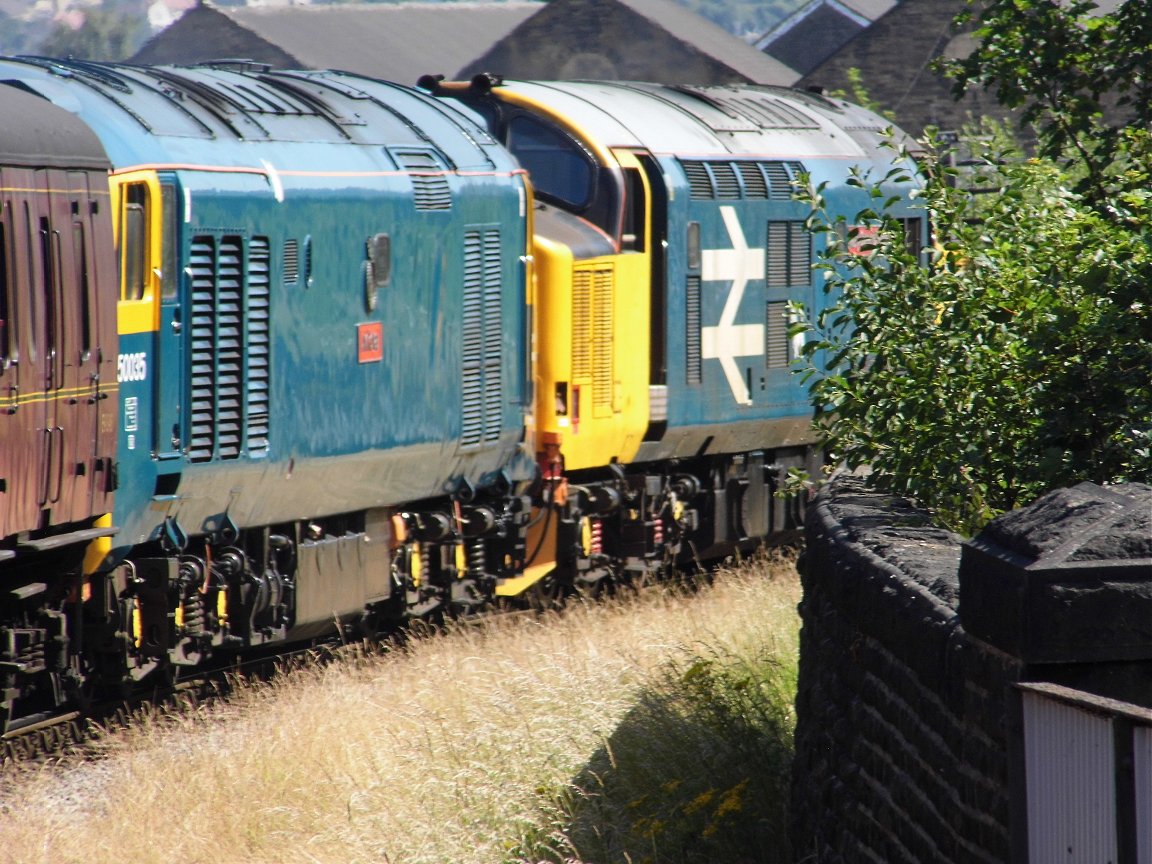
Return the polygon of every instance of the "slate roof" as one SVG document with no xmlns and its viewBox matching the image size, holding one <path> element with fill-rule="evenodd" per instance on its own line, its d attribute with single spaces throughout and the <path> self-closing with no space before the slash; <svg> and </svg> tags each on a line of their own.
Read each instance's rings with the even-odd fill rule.
<svg viewBox="0 0 1152 864">
<path fill-rule="evenodd" d="M 899 0 L 811 0 L 792 13 L 756 41 L 753 46 L 804 74 L 810 72 L 896 5 Z"/>
<path fill-rule="evenodd" d="M 467 2 L 239 7 L 217 7 L 203 2 L 146 43 L 130 62 L 146 64 L 186 64 L 218 59 L 248 59 L 282 68 L 334 68 L 409 84 L 430 69 L 458 70 L 546 5 L 542 2 Z"/>
<path fill-rule="evenodd" d="M 615 0 L 651 21 L 699 52 L 722 62 L 749 82 L 785 86 L 793 84 L 801 76 L 796 70 L 777 59 L 766 55 L 721 27 L 672 0 Z"/>
<path fill-rule="evenodd" d="M 561 79 L 628 80 L 705 85 L 728 83 L 750 83 L 787 86 L 799 79 L 799 72 L 759 51 L 741 39 L 672 0 L 550 0 L 542 10 L 458 73 L 464 78 L 484 70 L 522 79 Z"/>
<path fill-rule="evenodd" d="M 849 69 L 859 70 L 861 82 L 870 95 L 883 109 L 893 112 L 898 125 L 913 136 L 919 136 L 928 125 L 947 130 L 958 130 L 971 119 L 986 116 L 1006 118 L 1012 113 L 997 105 L 992 95 L 983 91 L 970 92 L 960 103 L 953 99 L 951 82 L 932 70 L 931 63 L 936 57 L 962 55 L 971 49 L 971 36 L 953 24 L 955 16 L 966 8 L 966 0 L 903 0 L 801 79 L 802 86 L 817 86 L 833 90 L 850 88 Z"/>
</svg>

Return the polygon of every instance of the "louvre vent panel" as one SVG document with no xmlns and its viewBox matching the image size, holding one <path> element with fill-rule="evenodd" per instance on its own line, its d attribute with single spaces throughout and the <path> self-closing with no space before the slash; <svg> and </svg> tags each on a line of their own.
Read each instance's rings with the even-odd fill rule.
<svg viewBox="0 0 1152 864">
<path fill-rule="evenodd" d="M 572 383 L 590 387 L 593 416 L 606 416 L 614 411 L 614 290 L 615 276 L 611 268 L 577 270 L 574 274 L 572 312 Z"/>
<path fill-rule="evenodd" d="M 701 283 L 699 275 L 690 275 L 687 280 L 686 291 L 686 329 L 685 340 L 686 362 L 686 384 L 700 384 L 702 379 L 701 336 Z"/>
<path fill-rule="evenodd" d="M 285 240 L 283 258 L 283 281 L 289 284 L 296 283 L 299 279 L 299 252 L 298 241 L 294 239 Z"/>
<path fill-rule="evenodd" d="M 797 162 L 740 160 L 736 161 L 684 161 L 680 162 L 689 181 L 691 199 L 697 200 L 718 200 L 751 199 L 784 201 L 791 200 L 794 192 L 793 182 L 804 173 L 803 165 Z"/>
<path fill-rule="evenodd" d="M 789 280 L 792 285 L 799 286 L 812 284 L 812 238 L 810 233 L 806 230 L 803 222 L 797 220 L 788 222 L 790 237 L 790 252 L 789 261 L 790 267 Z"/>
<path fill-rule="evenodd" d="M 484 421 L 484 441 L 496 441 L 499 437 L 502 425 L 502 407 L 504 399 L 502 383 L 502 339 L 503 329 L 501 295 L 501 247 L 499 231 L 490 230 L 485 232 L 484 254 L 485 258 L 484 301 L 483 307 L 484 321 L 484 378 L 485 382 Z"/>
<path fill-rule="evenodd" d="M 744 190 L 744 197 L 752 199 L 767 199 L 769 195 L 769 188 L 767 180 L 760 163 L 754 162 L 737 162 L 736 166 L 743 182 Z"/>
<path fill-rule="evenodd" d="M 243 406 L 242 387 L 244 370 L 242 304 L 242 254 L 239 238 L 227 237 L 222 239 L 218 248 L 217 285 L 217 406 L 217 456 L 221 459 L 236 459 L 240 453 Z"/>
<path fill-rule="evenodd" d="M 451 209 L 452 202 L 450 186 L 442 166 L 432 153 L 413 151 L 396 154 L 403 167 L 412 172 L 431 172 L 410 174 L 414 192 L 414 202 L 416 210 L 446 210 Z"/>
<path fill-rule="evenodd" d="M 769 181 L 771 189 L 770 197 L 774 200 L 790 200 L 793 190 L 790 174 L 785 164 L 781 162 L 771 162 L 764 165 Z"/>
<path fill-rule="evenodd" d="M 710 199 L 714 197 L 711 178 L 709 173 L 704 163 L 696 161 L 689 162 L 685 160 L 682 164 L 690 184 L 690 198 L 695 199 Z"/>
<path fill-rule="evenodd" d="M 614 280 L 612 270 L 599 270 L 595 273 L 593 288 L 593 407 L 603 412 L 610 412 L 613 407 L 614 375 L 613 347 L 614 311 Z"/>
<path fill-rule="evenodd" d="M 502 365 L 501 242 L 499 231 L 492 229 L 466 231 L 464 245 L 464 289 L 463 293 L 461 403 L 462 420 L 461 443 L 467 446 L 498 440 L 501 431 L 503 398 Z"/>
<path fill-rule="evenodd" d="M 189 268 L 191 280 L 191 324 L 188 343 L 190 408 L 188 446 L 188 458 L 194 462 L 237 459 L 245 449 L 266 449 L 268 428 L 270 253 L 267 237 L 252 241 L 253 256 L 246 264 L 243 238 L 236 236 L 193 238 Z M 245 296 L 245 284 L 250 284 L 250 296 Z"/>
<path fill-rule="evenodd" d="M 785 368 L 789 365 L 790 357 L 788 330 L 789 325 L 788 306 L 787 301 L 772 301 L 767 303 L 766 334 L 766 366 L 770 369 L 780 369 Z"/>
<path fill-rule="evenodd" d="M 922 235 L 922 220 L 917 217 L 901 219 L 904 228 L 905 236 L 905 242 L 909 253 L 919 258 L 923 250 Z"/>
<path fill-rule="evenodd" d="M 763 128 L 807 130 L 815 130 L 819 128 L 817 122 L 807 115 L 791 106 L 768 97 L 738 97 L 730 100 L 730 104 L 743 115 L 753 120 Z"/>
<path fill-rule="evenodd" d="M 189 329 L 190 401 L 188 456 L 191 461 L 206 461 L 212 458 L 215 439 L 215 345 L 216 316 L 215 283 L 215 242 L 213 237 L 197 237 L 192 242 L 188 268 L 191 286 L 191 325 Z"/>
<path fill-rule="evenodd" d="M 710 165 L 712 171 L 716 193 L 715 197 L 719 199 L 739 199 L 741 195 L 740 183 L 737 179 L 736 169 L 734 163 L 722 162 L 715 162 Z"/>
<path fill-rule="evenodd" d="M 417 210 L 450 210 L 452 202 L 450 188 L 447 180 L 444 176 L 412 175 L 415 198 L 415 206 Z"/>
<path fill-rule="evenodd" d="M 250 455 L 268 452 L 269 400 L 271 365 L 270 360 L 270 282 L 270 246 L 267 238 L 253 238 L 249 246 L 247 326 L 247 449 Z"/>
<path fill-rule="evenodd" d="M 767 268 L 766 275 L 767 287 L 774 288 L 805 286 L 811 284 L 812 275 L 811 266 L 812 251 L 811 236 L 805 229 L 804 222 L 799 220 L 769 222 L 767 233 Z"/>
<path fill-rule="evenodd" d="M 571 329 L 572 347 L 572 377 L 574 381 L 586 381 L 592 377 L 592 271 L 576 271 L 574 275 L 572 301 L 572 325 Z"/>
</svg>

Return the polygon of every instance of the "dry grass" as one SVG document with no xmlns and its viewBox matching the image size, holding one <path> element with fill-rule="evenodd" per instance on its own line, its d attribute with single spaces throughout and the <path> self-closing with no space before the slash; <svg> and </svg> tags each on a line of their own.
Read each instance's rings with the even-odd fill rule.
<svg viewBox="0 0 1152 864">
<path fill-rule="evenodd" d="M 0 858 L 25 864 L 72 862 L 382 862 L 673 861 L 787 860 L 783 833 L 796 653 L 798 583 L 791 565 L 763 560 L 717 578 L 714 585 L 692 596 L 663 591 L 626 602 L 591 605 L 541 619 L 517 618 L 461 628 L 444 638 L 415 640 L 402 651 L 341 662 L 245 691 L 228 705 L 171 723 L 146 724 L 107 742 L 107 758 L 68 769 L 44 769 L 23 777 L 0 798 Z"/>
</svg>

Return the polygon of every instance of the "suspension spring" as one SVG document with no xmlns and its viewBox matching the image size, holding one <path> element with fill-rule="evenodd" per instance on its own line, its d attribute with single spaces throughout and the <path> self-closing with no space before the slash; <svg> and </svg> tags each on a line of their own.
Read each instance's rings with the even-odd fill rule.
<svg viewBox="0 0 1152 864">
<path fill-rule="evenodd" d="M 420 578 L 418 584 L 424 585 L 428 584 L 431 573 L 431 549 L 433 544 L 427 543 L 421 543 L 418 547 L 417 554 L 419 565 Z"/>
<path fill-rule="evenodd" d="M 477 579 L 482 578 L 486 571 L 486 555 L 485 544 L 482 538 L 473 538 L 467 541 L 466 550 L 467 573 L 470 578 Z"/>
<path fill-rule="evenodd" d="M 602 520 L 595 518 L 589 518 L 590 530 L 589 555 L 598 555 L 602 553 L 603 547 L 603 529 Z"/>
<path fill-rule="evenodd" d="M 183 629 L 185 634 L 191 636 L 199 636 L 204 632 L 205 614 L 201 595 L 197 592 L 183 598 L 182 604 L 183 612 Z"/>
</svg>

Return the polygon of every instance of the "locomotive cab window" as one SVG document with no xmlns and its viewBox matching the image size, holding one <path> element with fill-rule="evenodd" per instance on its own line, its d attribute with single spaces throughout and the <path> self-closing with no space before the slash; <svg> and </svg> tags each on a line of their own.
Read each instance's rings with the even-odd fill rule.
<svg viewBox="0 0 1152 864">
<path fill-rule="evenodd" d="M 131 183 L 124 188 L 120 259 L 123 283 L 122 300 L 139 300 L 145 297 L 148 271 L 147 262 L 147 186 L 142 183 Z"/>
<path fill-rule="evenodd" d="M 520 113 L 512 117 L 507 124 L 506 143 L 532 178 L 533 188 L 542 200 L 581 217 L 599 228 L 616 242 L 621 242 L 623 216 L 621 212 L 621 203 L 624 197 L 618 172 L 604 169 L 580 142 L 553 124 L 532 115 Z"/>
<path fill-rule="evenodd" d="M 597 167 L 590 155 L 575 141 L 558 129 L 531 116 L 522 114 L 512 118 L 508 125 L 507 145 L 530 175 L 535 189 L 540 195 L 562 207 L 578 212 L 590 205 L 594 196 Z"/>
</svg>

